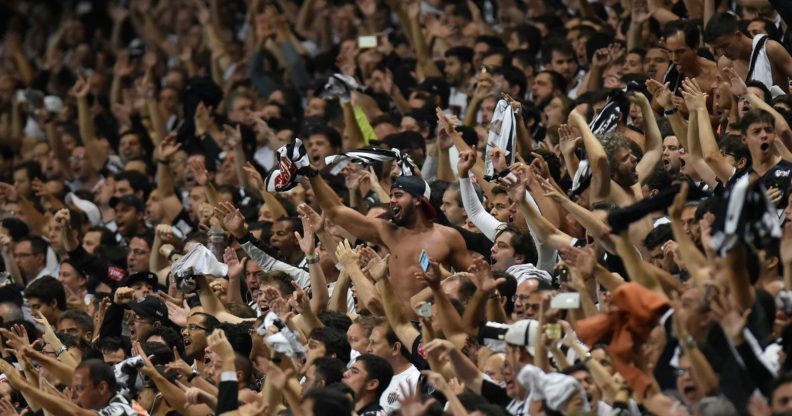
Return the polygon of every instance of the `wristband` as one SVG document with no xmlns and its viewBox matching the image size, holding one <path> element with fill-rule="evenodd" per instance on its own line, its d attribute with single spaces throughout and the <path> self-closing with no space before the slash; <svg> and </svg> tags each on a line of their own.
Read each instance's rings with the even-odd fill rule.
<svg viewBox="0 0 792 416">
<path fill-rule="evenodd" d="M 198 371 L 194 371 L 188 375 L 187 380 L 188 382 L 192 382 L 192 381 L 195 377 L 199 376 L 199 375 Z"/>
<path fill-rule="evenodd" d="M 498 301 L 500 298 L 500 296 L 498 292 L 496 290 L 496 292 L 488 297 L 488 299 L 495 300 L 497 299 Z"/>
<path fill-rule="evenodd" d="M 320 258 L 319 254 L 316 254 L 312 256 L 307 256 L 305 257 L 306 261 L 306 264 L 310 265 L 312 264 L 316 264 L 320 262 Z"/>
<path fill-rule="evenodd" d="M 672 115 L 678 112 L 680 110 L 676 107 L 675 107 L 671 110 L 664 110 L 663 114 L 666 116 Z"/>
<path fill-rule="evenodd" d="M 166 164 L 166 165 L 170 163 L 168 162 L 170 161 L 161 159 L 156 159 L 156 162 L 159 164 Z"/>
</svg>

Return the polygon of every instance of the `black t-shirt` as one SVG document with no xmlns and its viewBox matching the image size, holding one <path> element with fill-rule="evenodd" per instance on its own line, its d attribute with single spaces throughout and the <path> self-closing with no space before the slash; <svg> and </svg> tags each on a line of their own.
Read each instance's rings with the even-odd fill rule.
<svg viewBox="0 0 792 416">
<path fill-rule="evenodd" d="M 365 406 L 358 411 L 358 416 L 380 416 L 384 415 L 384 410 L 379 404 L 379 400 L 376 401 Z"/>
<path fill-rule="evenodd" d="M 766 188 L 777 187 L 782 193 L 781 199 L 776 206 L 777 209 L 782 210 L 786 208 L 791 184 L 792 184 L 792 162 L 782 159 L 760 178 Z"/>
<path fill-rule="evenodd" d="M 506 407 L 512 400 L 506 393 L 506 388 L 499 385 L 486 379 L 482 380 L 481 395 L 485 398 L 491 403 L 502 407 Z"/>
<path fill-rule="evenodd" d="M 418 370 L 428 370 L 429 366 L 428 362 L 426 358 L 426 354 L 423 348 L 423 342 L 422 335 L 419 335 L 415 340 L 413 344 L 410 352 L 411 352 L 409 359 L 410 363 L 414 365 Z"/>
<path fill-rule="evenodd" d="M 192 222 L 186 209 L 182 208 L 177 217 L 171 223 L 172 227 L 178 229 L 185 237 L 191 233 L 196 229 L 195 224 Z"/>
</svg>

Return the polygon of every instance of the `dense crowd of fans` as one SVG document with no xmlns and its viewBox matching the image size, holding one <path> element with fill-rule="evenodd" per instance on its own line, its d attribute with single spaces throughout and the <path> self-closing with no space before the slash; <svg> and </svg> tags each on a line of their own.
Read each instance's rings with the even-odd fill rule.
<svg viewBox="0 0 792 416">
<path fill-rule="evenodd" d="M 0 1 L 0 256 L 0 416 L 20 415 L 405 415 L 792 415 L 792 31 L 792 2 L 785 0 L 91 0 L 45 1 Z"/>
</svg>

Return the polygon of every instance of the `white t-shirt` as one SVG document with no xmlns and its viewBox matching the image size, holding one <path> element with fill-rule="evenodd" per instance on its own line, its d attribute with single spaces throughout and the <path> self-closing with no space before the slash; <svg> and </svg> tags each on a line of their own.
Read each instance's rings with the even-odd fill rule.
<svg viewBox="0 0 792 416">
<path fill-rule="evenodd" d="M 403 398 L 401 385 L 405 391 L 410 391 L 417 386 L 421 373 L 413 364 L 408 369 L 400 373 L 393 376 L 390 383 L 387 388 L 380 397 L 380 405 L 384 410 L 386 415 L 389 415 L 400 409 L 401 401 Z"/>
</svg>

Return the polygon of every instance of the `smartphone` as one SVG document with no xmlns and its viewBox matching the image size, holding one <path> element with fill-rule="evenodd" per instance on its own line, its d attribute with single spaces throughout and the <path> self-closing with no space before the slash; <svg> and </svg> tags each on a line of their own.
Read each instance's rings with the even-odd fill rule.
<svg viewBox="0 0 792 416">
<path fill-rule="evenodd" d="M 363 49 L 372 48 L 376 48 L 378 45 L 378 40 L 377 36 L 358 36 L 358 48 Z"/>
<path fill-rule="evenodd" d="M 555 295 L 551 300 L 550 307 L 556 309 L 578 309 L 580 306 L 580 294 L 576 292 L 566 292 Z"/>
<path fill-rule="evenodd" d="M 419 263 L 423 272 L 427 272 L 430 264 L 428 255 L 425 250 L 422 250 L 422 251 L 419 257 Z"/>
<path fill-rule="evenodd" d="M 560 324 L 556 323 L 549 323 L 545 325 L 545 336 L 549 339 L 553 340 L 561 338 L 561 328 Z"/>
<path fill-rule="evenodd" d="M 417 308 L 417 314 L 421 317 L 427 319 L 428 319 L 432 317 L 432 304 L 427 302 L 428 303 L 424 303 Z"/>
<path fill-rule="evenodd" d="M 558 273 L 559 277 L 559 281 L 562 283 L 566 283 L 570 281 L 569 271 L 567 267 L 562 265 L 559 269 Z"/>
</svg>

